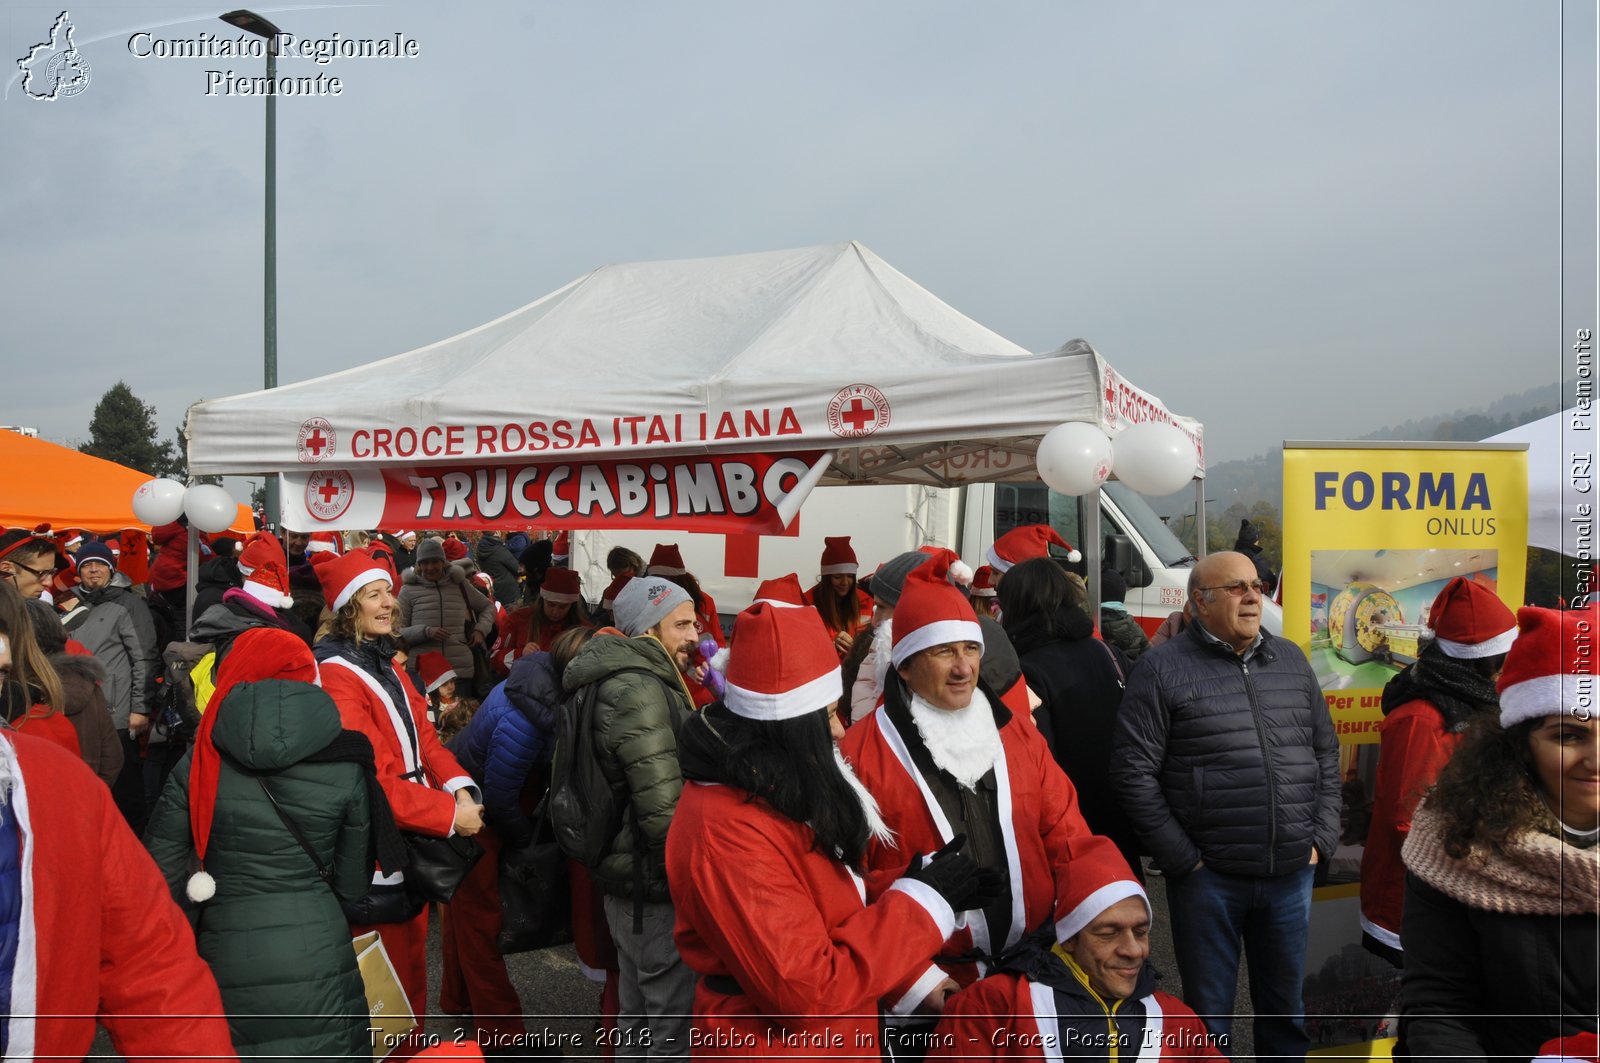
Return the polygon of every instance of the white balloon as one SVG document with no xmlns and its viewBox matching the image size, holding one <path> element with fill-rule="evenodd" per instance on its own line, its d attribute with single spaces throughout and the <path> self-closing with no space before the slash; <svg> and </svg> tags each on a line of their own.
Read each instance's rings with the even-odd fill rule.
<svg viewBox="0 0 1600 1063">
<path fill-rule="evenodd" d="M 227 530 L 237 517 L 237 504 L 224 488 L 211 484 L 200 484 L 188 488 L 183 497 L 183 510 L 188 517 L 191 526 L 207 533 L 217 533 Z"/>
<path fill-rule="evenodd" d="M 1183 431 L 1173 425 L 1151 421 L 1134 425 L 1119 434 L 1113 442 L 1114 459 L 1113 468 L 1118 479 L 1140 494 L 1156 497 L 1172 494 L 1191 482 L 1198 467 L 1198 457 L 1193 443 Z"/>
<path fill-rule="evenodd" d="M 1036 466 L 1041 480 L 1060 494 L 1078 496 L 1094 491 L 1109 477 L 1112 468 L 1113 450 L 1111 441 L 1096 425 L 1085 422 L 1066 422 L 1049 431 L 1040 441 L 1036 457 Z"/>
<path fill-rule="evenodd" d="M 164 478 L 156 478 L 145 482 L 135 491 L 132 500 L 133 513 L 139 521 L 154 526 L 169 524 L 174 521 L 183 513 L 185 486 L 175 480 Z"/>
</svg>

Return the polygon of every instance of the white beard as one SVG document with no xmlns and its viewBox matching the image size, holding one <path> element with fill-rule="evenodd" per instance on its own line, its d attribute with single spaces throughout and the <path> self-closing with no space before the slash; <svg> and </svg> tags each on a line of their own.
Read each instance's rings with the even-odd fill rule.
<svg viewBox="0 0 1600 1063">
<path fill-rule="evenodd" d="M 860 781 L 835 742 L 833 749 L 835 762 L 841 775 L 856 795 L 861 805 L 869 830 L 870 835 L 884 845 L 893 845 L 895 838 L 894 832 L 883 821 L 878 804 L 873 796 Z"/>
<path fill-rule="evenodd" d="M 967 707 L 957 710 L 947 710 L 934 706 L 915 694 L 911 694 L 910 715 L 935 764 L 948 773 L 964 788 L 972 791 L 980 779 L 992 768 L 1004 751 L 987 696 L 976 690 Z"/>
<path fill-rule="evenodd" d="M 873 666 L 873 706 L 883 696 L 892 667 L 892 617 L 884 620 L 874 629 L 871 653 Z"/>
</svg>

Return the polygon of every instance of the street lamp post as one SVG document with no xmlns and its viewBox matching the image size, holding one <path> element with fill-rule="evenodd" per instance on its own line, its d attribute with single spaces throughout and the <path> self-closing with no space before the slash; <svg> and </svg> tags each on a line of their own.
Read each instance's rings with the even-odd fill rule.
<svg viewBox="0 0 1600 1063">
<path fill-rule="evenodd" d="M 250 10 L 240 9 L 221 15 L 221 20 L 246 32 L 263 37 L 267 40 L 266 70 L 267 74 L 265 146 L 264 267 L 264 313 L 263 336 L 264 386 L 268 390 L 277 387 L 276 272 L 275 140 L 276 116 L 276 71 L 280 30 L 271 22 Z M 278 476 L 268 472 L 265 484 L 265 516 L 268 527 L 276 531 L 281 521 Z"/>
</svg>

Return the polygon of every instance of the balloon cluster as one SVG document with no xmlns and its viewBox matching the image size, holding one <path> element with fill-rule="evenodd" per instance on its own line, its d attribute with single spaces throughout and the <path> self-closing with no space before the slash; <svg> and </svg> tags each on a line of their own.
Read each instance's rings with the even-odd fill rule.
<svg viewBox="0 0 1600 1063">
<path fill-rule="evenodd" d="M 1115 472 L 1117 479 L 1141 494 L 1155 496 L 1173 494 L 1192 480 L 1198 468 L 1198 452 L 1189 437 L 1175 425 L 1151 421 L 1132 425 L 1111 441 L 1096 425 L 1085 422 L 1066 422 L 1049 431 L 1040 441 L 1035 461 L 1040 477 L 1050 488 L 1064 495 L 1082 495 L 1095 491 Z"/>
<path fill-rule="evenodd" d="M 187 488 L 177 481 L 158 477 L 141 484 L 133 494 L 132 506 L 135 517 L 143 523 L 156 526 L 172 523 L 181 515 L 187 517 L 190 526 L 203 532 L 214 533 L 225 531 L 234 524 L 237 514 L 237 504 L 225 489 L 217 485 L 201 484 Z"/>
</svg>

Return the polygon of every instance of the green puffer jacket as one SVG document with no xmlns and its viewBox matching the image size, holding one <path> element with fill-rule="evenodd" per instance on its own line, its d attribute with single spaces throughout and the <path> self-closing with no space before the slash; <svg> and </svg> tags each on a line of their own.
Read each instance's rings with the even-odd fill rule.
<svg viewBox="0 0 1600 1063">
<path fill-rule="evenodd" d="M 601 682 L 596 705 L 597 744 L 602 754 L 602 769 L 615 786 L 625 787 L 647 852 L 644 899 L 659 902 L 669 900 L 665 864 L 666 836 L 682 787 L 677 741 L 678 731 L 694 709 L 679 671 L 660 643 L 652 637 L 628 638 L 606 634 L 590 640 L 567 667 L 563 683 L 569 691 L 592 682 Z M 592 875 L 603 892 L 632 899 L 635 874 L 635 836 L 626 825 Z M 630 673 L 612 675 L 624 668 L 644 668 L 653 675 Z"/>
<path fill-rule="evenodd" d="M 223 759 L 205 868 L 216 880 L 216 895 L 200 907 L 198 950 L 216 975 L 235 1045 L 241 1056 L 272 1055 L 322 1059 L 369 1056 L 368 1009 L 347 923 L 340 906 L 310 858 L 273 809 L 257 778 L 243 774 Z M 333 874 L 333 889 L 351 899 L 364 895 L 370 881 L 368 797 L 361 767 L 351 763 L 301 763 L 339 735 L 341 727 L 335 703 L 320 689 L 304 682 L 266 681 L 237 686 L 219 708 L 213 732 L 214 746 L 243 765 L 272 773 L 260 777 Z M 191 752 L 173 770 L 149 823 L 146 841 L 179 904 L 189 908 L 185 892 L 193 851 L 188 807 Z"/>
</svg>

